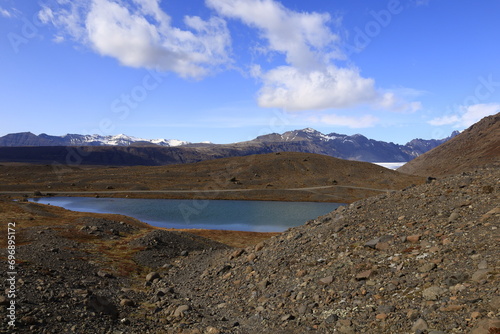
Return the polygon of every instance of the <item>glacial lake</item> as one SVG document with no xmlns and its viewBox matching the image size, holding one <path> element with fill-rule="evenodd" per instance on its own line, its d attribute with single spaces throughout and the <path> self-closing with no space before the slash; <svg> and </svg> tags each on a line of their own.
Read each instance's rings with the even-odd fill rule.
<svg viewBox="0 0 500 334">
<path fill-rule="evenodd" d="M 264 232 L 281 232 L 291 227 L 302 225 L 307 221 L 330 212 L 344 204 L 336 203 L 297 202 L 259 201 L 205 200 L 140 199 L 114 198 L 67 197 L 48 197 L 31 199 L 33 202 L 58 206 L 74 211 L 120 214 L 133 217 L 156 227 L 185 229 L 189 228 L 230 230 Z"/>
</svg>

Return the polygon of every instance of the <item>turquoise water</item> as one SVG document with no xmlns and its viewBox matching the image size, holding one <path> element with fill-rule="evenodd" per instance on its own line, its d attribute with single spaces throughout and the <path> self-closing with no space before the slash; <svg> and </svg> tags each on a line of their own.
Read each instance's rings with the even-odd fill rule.
<svg viewBox="0 0 500 334">
<path fill-rule="evenodd" d="M 150 199 L 104 198 L 70 197 L 33 198 L 34 202 L 58 206 L 75 211 L 122 214 L 133 217 L 154 226 L 168 228 L 189 228 L 214 229 L 265 232 L 281 232 L 290 227 L 301 225 L 307 221 L 318 217 L 334 210 L 343 204 L 333 203 L 299 202 L 251 201 L 216 200 L 184 200 Z"/>
</svg>

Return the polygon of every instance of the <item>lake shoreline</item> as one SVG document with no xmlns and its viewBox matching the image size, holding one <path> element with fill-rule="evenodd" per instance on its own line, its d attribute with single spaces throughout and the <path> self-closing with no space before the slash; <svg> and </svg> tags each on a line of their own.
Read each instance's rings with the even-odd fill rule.
<svg viewBox="0 0 500 334">
<path fill-rule="evenodd" d="M 310 220 L 329 213 L 346 204 L 342 203 L 300 202 L 277 201 L 206 200 L 176 199 L 152 199 L 69 197 L 43 197 L 28 200 L 32 203 L 60 207 L 67 210 L 97 214 L 122 214 L 138 220 L 157 228 L 178 229 L 197 229 L 243 231 L 247 232 L 280 233 L 290 228 L 298 226 Z"/>
</svg>

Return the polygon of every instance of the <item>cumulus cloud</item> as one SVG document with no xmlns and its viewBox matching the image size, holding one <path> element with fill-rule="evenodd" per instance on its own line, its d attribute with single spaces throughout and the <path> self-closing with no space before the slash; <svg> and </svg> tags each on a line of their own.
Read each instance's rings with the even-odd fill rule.
<svg viewBox="0 0 500 334">
<path fill-rule="evenodd" d="M 340 36 L 331 30 L 330 26 L 336 24 L 328 13 L 304 12 L 292 11 L 275 0 L 206 0 L 207 5 L 225 17 L 237 19 L 259 31 L 260 37 L 267 41 L 266 51 L 284 54 L 286 64 L 265 71 L 258 65 L 252 67 L 251 74 L 261 80 L 262 86 L 257 97 L 260 107 L 281 108 L 287 110 L 315 110 L 344 108 L 362 104 L 370 104 L 376 107 L 397 111 L 415 110 L 420 106 L 416 104 L 408 104 L 394 96 L 390 97 L 376 87 L 373 79 L 363 77 L 356 67 L 340 67 L 335 64 L 335 60 L 346 57 L 340 53 Z"/>
<path fill-rule="evenodd" d="M 370 102 L 377 97 L 373 80 L 361 77 L 358 72 L 352 69 L 338 68 L 332 65 L 327 67 L 324 71 L 303 71 L 291 66 L 282 66 L 261 74 L 263 86 L 258 95 L 259 106 L 271 108 L 282 108 L 290 111 L 299 110 L 317 110 L 333 108 L 344 108 L 353 106 L 363 102 Z"/>
<path fill-rule="evenodd" d="M 395 91 L 384 90 L 376 87 L 375 79 L 364 77 L 356 66 L 340 66 L 337 61 L 346 59 L 341 50 L 342 38 L 330 28 L 339 25 L 338 17 L 333 18 L 327 13 L 293 11 L 276 0 L 205 0 L 205 5 L 214 10 L 216 15 L 206 19 L 195 16 L 184 16 L 182 27 L 174 26 L 171 18 L 160 6 L 161 0 L 52 0 L 54 5 L 44 5 L 39 14 L 40 20 L 57 28 L 53 41 L 58 43 L 70 40 L 86 45 L 102 55 L 116 58 L 122 65 L 175 72 L 182 77 L 202 78 L 225 65 L 231 64 L 231 38 L 225 19 L 236 19 L 256 31 L 264 45 L 259 49 L 269 55 L 282 55 L 284 60 L 281 64 L 270 62 L 257 64 L 251 68 L 250 74 L 259 80 L 261 87 L 257 93 L 258 105 L 267 108 L 278 108 L 292 111 L 338 109 L 363 105 L 400 112 L 414 111 L 420 108 L 419 102 L 407 102 Z M 253 42 L 245 40 L 250 48 Z"/>
<path fill-rule="evenodd" d="M 488 104 L 478 104 L 467 106 L 463 106 L 458 109 L 460 109 L 458 113 L 450 115 L 446 115 L 442 117 L 437 117 L 427 122 L 434 126 L 452 125 L 457 128 L 466 128 L 472 125 L 480 120 L 485 117 L 496 114 L 500 112 L 500 104 L 496 103 L 492 103 Z"/>
<path fill-rule="evenodd" d="M 335 46 L 334 42 L 340 38 L 330 31 L 327 24 L 331 19 L 328 13 L 299 13 L 288 9 L 278 2 L 271 0 L 206 0 L 207 5 L 213 8 L 222 15 L 232 18 L 239 19 L 244 23 L 259 30 L 262 37 L 267 40 L 269 50 L 281 52 L 285 54 L 288 63 L 301 68 L 315 68 L 323 63 L 322 57 L 330 55 L 324 51 Z"/>
<path fill-rule="evenodd" d="M 54 8 L 46 6 L 38 13 L 42 22 L 54 24 L 59 30 L 57 39 L 61 40 L 65 34 L 78 42 L 88 45 L 100 54 L 115 58 L 124 65 L 134 67 L 141 67 L 174 72 L 183 77 L 191 77 L 198 78 L 209 74 L 212 69 L 218 66 L 229 62 L 230 36 L 224 20 L 216 17 L 204 20 L 196 16 L 186 16 L 183 21 L 187 29 L 183 30 L 171 25 L 171 18 L 159 7 L 159 0 L 135 0 L 131 2 L 115 2 L 107 0 L 77 1 L 60 1 Z"/>
</svg>

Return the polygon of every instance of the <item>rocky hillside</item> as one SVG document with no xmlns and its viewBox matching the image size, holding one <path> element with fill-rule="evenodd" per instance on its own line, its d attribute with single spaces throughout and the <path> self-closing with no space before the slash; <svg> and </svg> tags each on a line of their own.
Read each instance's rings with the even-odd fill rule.
<svg viewBox="0 0 500 334">
<path fill-rule="evenodd" d="M 190 323 L 202 332 L 211 326 L 223 333 L 382 333 L 465 333 L 477 328 L 473 333 L 498 333 L 500 329 L 500 242 L 499 169 L 483 170 L 439 180 L 429 184 L 356 202 L 257 245 L 212 256 L 201 256 L 181 259 L 167 270 L 159 269 L 160 278 L 151 287 L 152 298 L 162 289 L 171 288 L 185 299 L 177 300 L 168 295 L 156 301 L 160 318 L 167 317 L 165 328 L 182 328 L 182 323 Z M 181 320 L 173 314 L 182 303 L 186 310 Z"/>
<path fill-rule="evenodd" d="M 476 171 L 436 180 L 431 183 L 362 200 L 252 246 L 232 249 L 196 236 L 166 231 L 153 231 L 132 220 L 115 216 L 79 217 L 64 210 L 42 205 L 5 202 L 0 213 L 4 221 L 17 221 L 17 317 L 17 331 L 24 333 L 262 333 L 458 333 L 491 334 L 500 332 L 500 169 L 481 169 Z M 0 297 L 0 307 L 6 309 L 10 299 Z M 0 329 L 7 332 L 7 321 L 2 321 Z"/>
<path fill-rule="evenodd" d="M 406 173 L 427 176 L 431 175 L 438 176 L 449 175 L 476 168 L 485 165 L 500 167 L 500 114 L 496 114 L 485 118 L 473 125 L 456 137 L 411 161 L 397 170 Z"/>
</svg>

